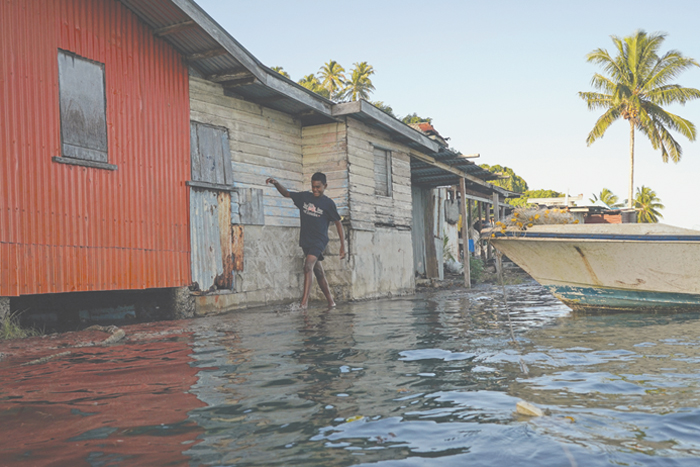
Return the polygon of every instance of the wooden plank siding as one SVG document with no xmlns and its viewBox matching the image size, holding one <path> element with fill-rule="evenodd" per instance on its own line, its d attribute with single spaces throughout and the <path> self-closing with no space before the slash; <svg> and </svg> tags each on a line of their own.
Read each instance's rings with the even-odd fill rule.
<svg viewBox="0 0 700 467">
<path fill-rule="evenodd" d="M 346 127 L 344 123 L 333 123 L 307 127 L 302 128 L 303 175 L 304 183 L 309 185 L 312 174 L 316 172 L 326 173 L 328 186 L 325 194 L 335 201 L 339 214 L 344 217 L 348 215 L 349 206 L 348 197 L 348 169 L 346 135 Z M 310 190 L 310 186 L 303 186 L 304 190 Z"/>
<path fill-rule="evenodd" d="M 387 133 L 370 127 L 352 118 L 347 118 L 347 148 L 349 192 L 349 214 L 354 227 L 362 229 L 371 229 L 378 225 L 395 226 L 401 228 L 410 228 L 412 224 L 412 207 L 409 148 L 393 141 Z M 375 148 L 391 151 L 391 183 L 390 196 L 376 196 Z"/>
<path fill-rule="evenodd" d="M 233 178 L 233 187 L 262 190 L 262 204 L 256 204 L 264 209 L 265 225 L 276 226 L 299 226 L 298 211 L 289 200 L 283 199 L 275 189 L 264 183 L 268 177 L 277 178 L 289 191 L 299 191 L 309 188 L 302 184 L 304 171 L 302 159 L 302 130 L 300 122 L 290 115 L 239 99 L 224 95 L 222 86 L 205 80 L 190 76 L 190 103 L 192 120 L 228 129 Z M 239 202 L 243 202 L 243 197 L 239 197 Z"/>
</svg>

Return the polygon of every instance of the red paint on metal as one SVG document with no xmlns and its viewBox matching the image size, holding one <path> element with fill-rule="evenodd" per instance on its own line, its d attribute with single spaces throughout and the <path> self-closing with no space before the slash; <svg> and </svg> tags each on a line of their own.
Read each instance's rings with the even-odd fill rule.
<svg viewBox="0 0 700 467">
<path fill-rule="evenodd" d="M 189 283 L 189 220 L 188 193 L 185 181 L 189 179 L 189 98 L 187 69 L 180 55 L 116 0 L 4 0 L 0 2 L 0 296 L 45 293 L 184 286 Z M 104 64 L 106 92 L 109 163 L 119 166 L 115 171 L 52 162 L 52 156 L 61 156 L 58 74 L 58 48 Z"/>
</svg>

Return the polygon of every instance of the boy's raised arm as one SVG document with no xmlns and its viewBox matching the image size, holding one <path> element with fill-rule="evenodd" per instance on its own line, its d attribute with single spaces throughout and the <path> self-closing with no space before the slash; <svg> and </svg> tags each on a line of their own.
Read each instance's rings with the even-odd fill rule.
<svg viewBox="0 0 700 467">
<path fill-rule="evenodd" d="M 268 178 L 266 181 L 267 184 L 271 184 L 275 186 L 279 193 L 286 198 L 290 198 L 291 196 L 287 189 L 276 180 L 273 178 Z"/>
</svg>

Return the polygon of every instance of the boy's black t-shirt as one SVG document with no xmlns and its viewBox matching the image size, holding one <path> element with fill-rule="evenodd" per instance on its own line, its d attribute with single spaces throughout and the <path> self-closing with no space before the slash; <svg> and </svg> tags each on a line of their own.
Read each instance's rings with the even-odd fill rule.
<svg viewBox="0 0 700 467">
<path fill-rule="evenodd" d="M 300 211 L 301 225 L 299 244 L 302 248 L 310 248 L 316 246 L 324 250 L 329 240 L 328 235 L 329 222 L 340 221 L 340 216 L 333 200 L 326 196 L 315 197 L 312 192 L 307 191 L 305 192 L 290 192 L 291 198 Z"/>
</svg>

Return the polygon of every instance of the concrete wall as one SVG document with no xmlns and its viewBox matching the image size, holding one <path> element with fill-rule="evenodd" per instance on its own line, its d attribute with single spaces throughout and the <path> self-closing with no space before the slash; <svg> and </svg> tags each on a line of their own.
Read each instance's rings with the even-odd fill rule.
<svg viewBox="0 0 700 467">
<path fill-rule="evenodd" d="M 413 269 L 412 235 L 410 231 L 401 231 L 386 227 L 378 227 L 373 231 L 352 230 L 350 236 L 350 263 L 352 275 L 351 299 L 361 299 L 383 297 L 387 296 L 409 294 L 414 292 L 415 284 Z"/>
</svg>

